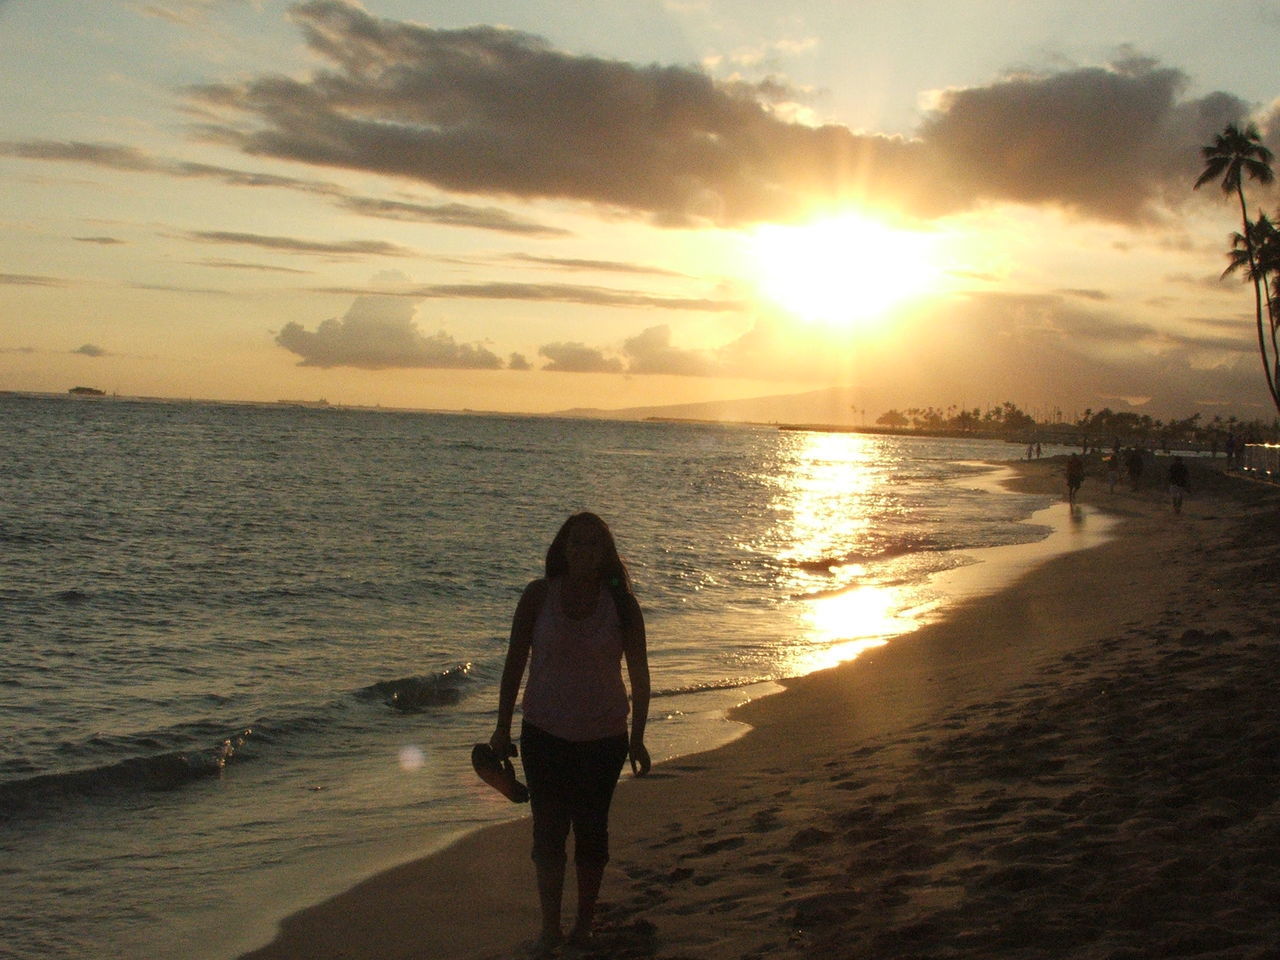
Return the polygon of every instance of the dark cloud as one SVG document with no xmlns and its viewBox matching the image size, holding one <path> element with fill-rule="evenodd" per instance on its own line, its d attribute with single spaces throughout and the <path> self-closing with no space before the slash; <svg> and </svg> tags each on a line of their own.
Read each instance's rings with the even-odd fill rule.
<svg viewBox="0 0 1280 960">
<path fill-rule="evenodd" d="M 1247 103 L 1221 92 L 1192 102 L 1178 100 L 1187 78 L 1178 70 L 1162 67 L 1150 60 L 1132 57 L 1106 68 L 1085 68 L 1051 74 L 1013 75 L 989 86 L 947 91 L 919 131 L 923 143 L 934 153 L 948 182 L 967 199 L 1060 205 L 1109 220 L 1129 222 L 1144 220 L 1165 200 L 1188 194 L 1199 167 L 1199 148 L 1228 123 L 1249 114 Z"/>
<path fill-rule="evenodd" d="M 619 373 L 623 371 L 623 364 L 619 359 L 606 356 L 601 350 L 589 347 L 581 343 L 555 343 L 539 347 L 539 355 L 547 358 L 549 362 L 543 366 L 544 370 L 558 372 L 583 373 Z"/>
<path fill-rule="evenodd" d="M 301 357 L 301 366 L 335 367 L 344 366 L 368 369 L 407 368 L 493 369 L 502 367 L 502 361 L 489 350 L 477 344 L 460 343 L 443 331 L 429 336 L 421 333 L 414 319 L 414 303 L 398 297 L 360 296 L 342 318 L 324 320 L 313 333 L 295 322 L 288 323 L 276 337 L 276 343 Z"/>
<path fill-rule="evenodd" d="M 337 67 L 301 81 L 276 74 L 191 90 L 203 109 L 224 112 L 229 120 L 205 131 L 253 154 L 405 177 L 461 193 L 577 199 L 645 213 L 663 222 L 686 222 L 697 217 L 729 224 L 797 216 L 817 199 L 829 199 L 849 183 L 900 177 L 912 163 L 909 146 L 891 138 L 859 137 L 840 127 L 814 129 L 780 121 L 768 109 L 769 90 L 717 83 L 700 71 L 683 67 L 641 66 L 556 52 L 538 37 L 493 27 L 441 30 L 372 17 L 357 6 L 333 0 L 296 4 L 292 13 L 313 49 Z"/>
<path fill-rule="evenodd" d="M 416 255 L 411 249 L 382 241 L 355 240 L 336 242 L 311 241 L 295 238 L 222 231 L 197 231 L 183 234 L 186 239 L 204 243 L 253 246 L 293 254 L 314 254 L 330 256 L 370 255 L 404 257 Z"/>
<path fill-rule="evenodd" d="M 859 201 L 932 216 L 986 202 L 1046 204 L 1117 222 L 1142 223 L 1187 200 L 1200 163 L 1199 148 L 1228 123 L 1248 117 L 1250 106 L 1227 92 L 1186 100 L 1183 72 L 1131 54 L 1108 66 L 1012 74 L 987 85 L 943 91 L 912 139 L 870 135 L 832 124 L 816 128 L 785 121 L 772 108 L 790 95 L 777 84 L 720 83 L 696 68 L 633 64 L 565 53 L 528 34 L 487 26 L 445 31 L 377 17 L 344 0 L 309 0 L 291 10 L 312 49 L 330 65 L 305 79 L 270 75 L 191 89 L 191 99 L 211 119 L 202 132 L 254 155 L 397 176 L 458 193 L 525 198 L 564 198 L 629 211 L 668 225 L 792 220 L 843 202 Z M 90 163 L 117 169 L 216 179 L 234 186 L 283 188 L 313 193 L 361 215 L 535 235 L 561 232 L 493 208 L 359 197 L 334 184 L 155 157 L 126 146 L 73 142 L 0 142 L 0 155 Z M 1280 107 L 1265 121 L 1271 141 L 1280 141 Z"/>
<path fill-rule="evenodd" d="M 527 371 L 532 369 L 532 364 L 524 355 L 514 351 L 510 356 L 507 365 L 509 369 L 519 371 Z"/>
<path fill-rule="evenodd" d="M 811 127 L 785 121 L 770 109 L 787 91 L 715 81 L 697 68 L 639 65 L 558 52 L 537 36 L 491 27 L 444 30 L 379 18 L 344 0 L 311 0 L 291 10 L 313 51 L 331 64 L 307 79 L 270 75 L 192 89 L 192 98 L 221 120 L 206 132 L 253 154 L 403 177 L 461 193 L 573 199 L 639 213 L 671 225 L 707 220 L 723 224 L 794 218 L 847 199 L 898 205 L 919 213 L 940 213 L 987 201 L 1050 204 L 1115 221 L 1136 222 L 1155 217 L 1166 202 L 1185 200 L 1197 171 L 1199 146 L 1249 108 L 1225 92 L 1184 101 L 1184 74 L 1132 54 L 1109 66 L 1007 76 L 989 85 L 943 92 L 914 139 L 866 135 L 835 125 Z"/>
<path fill-rule="evenodd" d="M 82 355 L 96 358 L 110 355 L 106 350 L 96 345 L 87 343 L 70 352 L 74 354 Z"/>
<path fill-rule="evenodd" d="M 347 288 L 325 288 L 317 292 L 358 295 L 373 292 L 383 295 L 409 297 L 420 299 L 477 299 L 572 303 L 592 306 L 654 308 L 711 312 L 727 312 L 741 309 L 741 302 L 693 298 L 662 297 L 631 291 L 563 284 L 538 284 L 492 282 L 472 284 L 444 284 L 406 287 L 398 289 L 372 291 Z"/>
<path fill-rule="evenodd" d="M 105 236 L 88 236 L 84 237 L 74 237 L 73 239 L 79 242 L 87 243 L 106 246 L 123 244 L 126 242 L 115 237 Z"/>
<path fill-rule="evenodd" d="M 287 189 L 326 198 L 343 209 L 368 217 L 455 226 L 521 235 L 544 236 L 567 236 L 569 231 L 529 221 L 493 207 L 479 207 L 458 203 L 427 204 L 388 200 L 353 194 L 333 183 L 239 170 L 225 167 L 154 156 L 129 146 L 71 141 L 28 140 L 0 142 L 0 155 L 35 160 L 80 163 L 128 172 L 149 173 L 188 179 L 199 178 L 216 180 L 230 186 Z"/>
</svg>

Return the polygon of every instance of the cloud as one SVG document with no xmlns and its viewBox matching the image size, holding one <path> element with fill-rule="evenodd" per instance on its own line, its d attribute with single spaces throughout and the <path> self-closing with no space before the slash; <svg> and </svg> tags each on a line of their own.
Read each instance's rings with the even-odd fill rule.
<svg viewBox="0 0 1280 960">
<path fill-rule="evenodd" d="M 565 372 L 607 372 L 646 375 L 709 377 L 736 377 L 764 380 L 810 380 L 839 370 L 847 345 L 796 336 L 795 326 L 761 317 L 746 334 L 718 348 L 704 349 L 681 348 L 673 345 L 671 328 L 665 324 L 647 328 L 623 342 L 620 358 L 611 356 L 607 350 L 580 343 L 556 343 L 541 347 L 539 353 L 551 361 L 544 369 Z"/>
<path fill-rule="evenodd" d="M 1211 352 L 1217 354 L 1235 354 L 1252 358 L 1258 354 L 1256 345 L 1236 337 L 1221 336 L 1217 337 L 1208 337 L 1200 335 L 1180 334 L 1165 332 L 1160 338 L 1163 343 L 1185 348 L 1195 352 Z M 1240 324 L 1234 324 L 1234 329 L 1238 331 Z"/>
<path fill-rule="evenodd" d="M 649 328 L 624 342 L 624 352 L 629 359 L 628 372 L 636 374 L 666 374 L 686 376 L 712 376 L 719 372 L 720 366 L 714 358 L 702 351 L 682 349 L 671 346 L 671 329 L 666 324 Z"/>
<path fill-rule="evenodd" d="M 274 175 L 156 156 L 126 145 L 70 141 L 27 140 L 0 142 L 0 155 L 32 160 L 79 163 L 128 172 L 156 174 L 185 179 L 212 179 L 234 187 L 286 189 L 326 198 L 341 208 L 368 217 L 455 226 L 521 235 L 542 236 L 568 236 L 570 231 L 530 221 L 493 207 L 479 207 L 455 202 L 435 204 L 412 203 L 356 195 L 331 182 Z"/>
<path fill-rule="evenodd" d="M 123 285 L 129 289 L 157 292 L 171 292 L 191 294 L 219 296 L 233 296 L 232 291 L 213 288 L 205 288 L 171 284 L 157 284 L 137 282 L 129 282 Z"/>
<path fill-rule="evenodd" d="M 600 350 L 589 347 L 581 343 L 555 343 L 539 347 L 539 355 L 546 357 L 550 362 L 543 366 L 544 370 L 558 372 L 583 373 L 618 373 L 623 371 L 623 364 L 619 359 L 608 357 Z"/>
<path fill-rule="evenodd" d="M 1206 275 L 1195 275 L 1187 273 L 1168 274 L 1164 279 L 1166 283 L 1189 286 L 1203 290 L 1236 293 L 1242 281 L 1238 276 L 1223 276 L 1218 274 Z"/>
<path fill-rule="evenodd" d="M 657 267 L 623 262 L 568 258 L 556 258 L 524 254 L 511 254 L 506 259 L 518 262 L 551 267 L 572 271 L 586 271 L 609 272 L 678 278 L 687 278 L 688 274 Z"/>
<path fill-rule="evenodd" d="M 70 352 L 74 354 L 82 355 L 95 358 L 100 357 L 109 356 L 108 352 L 104 349 L 91 343 L 87 343 Z"/>
<path fill-rule="evenodd" d="M 421 299 L 467 299 L 516 300 L 532 302 L 561 302 L 595 306 L 649 308 L 714 312 L 729 312 L 741 309 L 742 302 L 701 298 L 664 297 L 630 291 L 564 284 L 537 284 L 506 282 L 489 282 L 472 284 L 448 284 L 413 286 L 396 289 L 372 291 L 349 288 L 325 288 L 317 292 L 358 295 L 373 292 L 383 295 L 409 297 Z"/>
<path fill-rule="evenodd" d="M 938 402 L 939 385 L 948 384 L 954 399 L 970 406 L 1012 398 L 1038 403 L 1050 396 L 1066 408 L 1105 405 L 1111 397 L 1151 397 L 1159 409 L 1185 414 L 1190 411 L 1265 394 L 1255 356 L 1249 354 L 1250 327 L 1240 326 L 1237 337 L 1172 335 L 1112 311 L 1057 296 L 975 294 L 950 306 L 940 324 L 938 315 L 923 313 L 906 323 L 900 334 L 916 346 L 912 364 L 893 367 L 893 382 L 887 385 L 876 371 L 876 357 L 870 357 L 865 369 L 885 387 L 917 402 Z M 984 343 L 981 354 L 956 349 L 958 344 Z"/>
<path fill-rule="evenodd" d="M 1011 399 L 1025 406 L 1052 397 L 1066 410 L 1114 404 L 1116 397 L 1152 397 L 1153 409 L 1179 414 L 1264 400 L 1250 323 L 1198 319 L 1188 333 L 1172 333 L 1128 317 L 1104 303 L 1056 293 L 1047 295 L 983 293 L 921 308 L 903 319 L 894 337 L 883 340 L 850 339 L 840 332 L 812 329 L 802 336 L 793 324 L 762 315 L 747 332 L 721 345 L 699 350 L 676 348 L 669 326 L 651 326 L 625 341 L 618 360 L 604 347 L 580 343 L 551 344 L 539 350 L 554 371 L 721 377 L 793 382 L 836 382 L 854 384 L 864 404 L 889 406 L 948 403 L 979 407 Z M 912 343 L 912 364 L 901 364 L 902 343 Z M 966 348 L 976 341 L 985 344 L 979 356 Z"/>
<path fill-rule="evenodd" d="M 220 6 L 239 6 L 244 4 L 247 0 L 150 0 L 150 2 L 134 2 L 127 4 L 143 15 L 163 20 L 181 26 L 190 26 L 204 23 L 211 11 Z"/>
<path fill-rule="evenodd" d="M 125 244 L 125 241 L 114 237 L 105 236 L 87 236 L 83 237 L 73 237 L 75 241 L 105 246 Z"/>
<path fill-rule="evenodd" d="M 502 367 L 502 360 L 481 345 L 460 343 L 444 331 L 428 336 L 420 332 L 414 319 L 415 306 L 411 301 L 397 297 L 367 295 L 358 297 L 343 318 L 324 320 L 313 333 L 295 322 L 288 323 L 276 337 L 276 343 L 301 357 L 300 366 L 334 367 L 345 366 L 366 369 L 406 368 L 494 369 Z"/>
<path fill-rule="evenodd" d="M 362 215 L 392 220 L 466 227 L 534 236 L 570 236 L 570 231 L 522 219 L 499 209 L 488 207 L 478 207 L 457 203 L 435 204 L 430 205 L 357 196 L 348 196 L 337 201 L 340 207 Z"/>
<path fill-rule="evenodd" d="M 197 231 L 182 234 L 186 239 L 204 243 L 253 246 L 293 254 L 315 254 L 331 256 L 368 255 L 404 257 L 417 255 L 413 250 L 383 241 L 354 240 L 337 242 L 312 241 L 295 238 L 222 231 Z"/>
<path fill-rule="evenodd" d="M 54 287 L 68 286 L 68 281 L 63 278 L 35 275 L 0 273 L 0 284 Z"/>
<path fill-rule="evenodd" d="M 186 262 L 192 265 L 221 269 L 231 269 L 264 272 L 275 272 L 293 274 L 309 274 L 313 271 L 266 264 L 236 261 L 219 258 L 208 258 L 201 260 Z"/>
<path fill-rule="evenodd" d="M 507 366 L 509 370 L 524 371 L 532 370 L 532 364 L 524 355 L 514 351 L 510 356 Z"/>
<path fill-rule="evenodd" d="M 789 123 L 780 111 L 790 94 L 783 84 L 721 83 L 697 68 L 634 64 L 566 53 L 527 33 L 485 26 L 448 30 L 379 18 L 344 0 L 309 0 L 291 10 L 310 47 L 329 67 L 302 79 L 275 74 L 190 89 L 190 97 L 215 118 L 205 132 L 250 154 L 392 175 L 459 193 L 576 200 L 627 211 L 675 226 L 708 221 L 728 225 L 792 219 L 855 199 L 934 215 L 986 202 L 1049 204 L 1117 222 L 1144 222 L 1190 193 L 1201 143 L 1249 112 L 1246 103 L 1224 92 L 1184 101 L 1185 75 L 1130 53 L 1109 66 L 1009 75 L 987 85 L 942 91 L 913 139 L 858 133 L 842 126 Z"/>
<path fill-rule="evenodd" d="M 297 4 L 291 12 L 313 50 L 335 66 L 302 81 L 276 74 L 191 89 L 198 106 L 226 117 L 204 131 L 251 154 L 404 177 L 460 193 L 581 200 L 649 215 L 660 222 L 684 223 L 703 218 L 729 224 L 797 216 L 814 195 L 829 199 L 844 180 L 857 177 L 872 152 L 886 161 L 875 168 L 894 177 L 912 160 L 894 138 L 857 137 L 840 127 L 811 128 L 778 120 L 766 104 L 774 91 L 740 84 L 718 84 L 698 69 L 640 65 L 561 53 L 530 34 L 485 26 L 446 31 L 374 17 L 354 5 L 333 0 Z"/>
<path fill-rule="evenodd" d="M 0 141 L 0 155 L 31 160 L 80 163 L 129 172 L 158 173 L 174 177 L 216 179 L 233 186 L 260 187 L 280 187 L 322 194 L 342 193 L 341 188 L 326 182 L 244 171 L 231 168 L 154 156 L 134 147 L 118 144 L 91 143 L 79 141 L 25 140 L 21 141 Z"/>
<path fill-rule="evenodd" d="M 1153 60 L 1130 56 L 1105 68 L 1082 68 L 1055 73 L 1013 75 L 987 86 L 945 91 L 918 132 L 923 144 L 934 153 L 951 188 L 966 199 L 1061 205 L 1108 220 L 1131 222 L 1147 219 L 1172 193 L 1189 194 L 1199 163 L 1199 148 L 1228 123 L 1248 115 L 1248 106 L 1237 98 L 1219 92 L 1194 101 L 1178 101 L 1187 79 L 1181 71 L 1161 67 Z"/>
</svg>

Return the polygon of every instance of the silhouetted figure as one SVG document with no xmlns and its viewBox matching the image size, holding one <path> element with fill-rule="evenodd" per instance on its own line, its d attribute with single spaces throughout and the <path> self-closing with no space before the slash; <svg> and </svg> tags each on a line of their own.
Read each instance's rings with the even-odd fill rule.
<svg viewBox="0 0 1280 960">
<path fill-rule="evenodd" d="M 1129 479 L 1132 488 L 1135 492 L 1139 487 L 1143 471 L 1144 463 L 1143 455 L 1141 450 L 1135 447 L 1131 449 L 1126 459 L 1126 466 Z"/>
<path fill-rule="evenodd" d="M 1117 449 L 1106 458 L 1106 475 L 1109 488 L 1109 492 L 1114 493 L 1115 488 L 1120 478 L 1120 451 Z"/>
<path fill-rule="evenodd" d="M 1175 456 L 1169 468 L 1169 490 L 1174 512 L 1180 515 L 1184 497 L 1188 494 L 1189 480 L 1189 474 L 1188 469 L 1180 457 Z"/>
<path fill-rule="evenodd" d="M 544 577 L 528 584 L 515 611 L 499 694 L 498 722 L 489 744 L 501 758 L 509 755 L 515 701 L 528 664 L 529 672 L 524 694 L 521 745 L 533 819 L 533 852 L 542 921 L 536 953 L 549 956 L 563 941 L 561 906 L 566 867 L 566 840 L 572 829 L 578 897 L 576 921 L 568 940 L 581 946 L 590 942 L 595 908 L 608 854 L 608 813 L 614 789 L 628 756 L 635 776 L 648 774 L 651 759 L 643 741 L 651 695 L 644 619 L 609 528 L 596 514 L 578 513 L 564 522 L 546 553 Z M 631 689 L 630 732 L 628 736 L 628 697 L 620 666 L 625 659 Z"/>
<path fill-rule="evenodd" d="M 1079 455 L 1074 453 L 1068 458 L 1066 469 L 1066 476 L 1068 491 L 1068 502 L 1074 505 L 1077 493 L 1084 479 L 1084 463 Z"/>
</svg>

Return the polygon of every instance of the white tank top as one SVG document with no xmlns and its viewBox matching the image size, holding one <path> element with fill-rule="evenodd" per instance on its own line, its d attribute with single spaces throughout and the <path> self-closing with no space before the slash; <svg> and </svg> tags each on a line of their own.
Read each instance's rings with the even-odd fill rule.
<svg viewBox="0 0 1280 960">
<path fill-rule="evenodd" d="M 529 674 L 522 705 L 524 720 L 551 734 L 570 741 L 594 740 L 626 733 L 629 702 L 620 667 L 623 655 L 622 630 L 614 599 L 608 590 L 601 590 L 591 614 L 578 621 L 565 616 L 561 599 L 561 580 L 556 578 L 548 582 L 548 589 L 533 629 Z"/>
</svg>

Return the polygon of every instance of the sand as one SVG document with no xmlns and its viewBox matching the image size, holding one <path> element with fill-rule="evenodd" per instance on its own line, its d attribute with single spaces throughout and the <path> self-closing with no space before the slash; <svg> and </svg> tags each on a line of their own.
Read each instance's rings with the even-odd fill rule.
<svg viewBox="0 0 1280 960">
<path fill-rule="evenodd" d="M 564 956 L 679 958 L 865 957 L 886 960 L 937 958 L 1280 958 L 1280 637 L 1280 489 L 1226 477 L 1209 465 L 1197 464 L 1183 515 L 1172 514 L 1161 483 L 1110 492 L 1094 462 L 1082 500 L 1120 518 L 1111 541 L 1043 563 L 998 594 L 968 600 L 946 618 L 839 667 L 786 683 L 787 691 L 740 708 L 753 731 L 716 751 L 661 764 L 643 781 L 624 776 L 613 813 L 613 859 L 606 877 L 596 946 Z M 486 829 L 431 857 L 397 868 L 285 921 L 274 943 L 247 956 L 257 960 L 437 960 L 521 957 L 538 923 L 525 820 Z M 1021 486 L 1056 492 L 1064 485 L 1061 460 L 1020 466 Z"/>
</svg>

